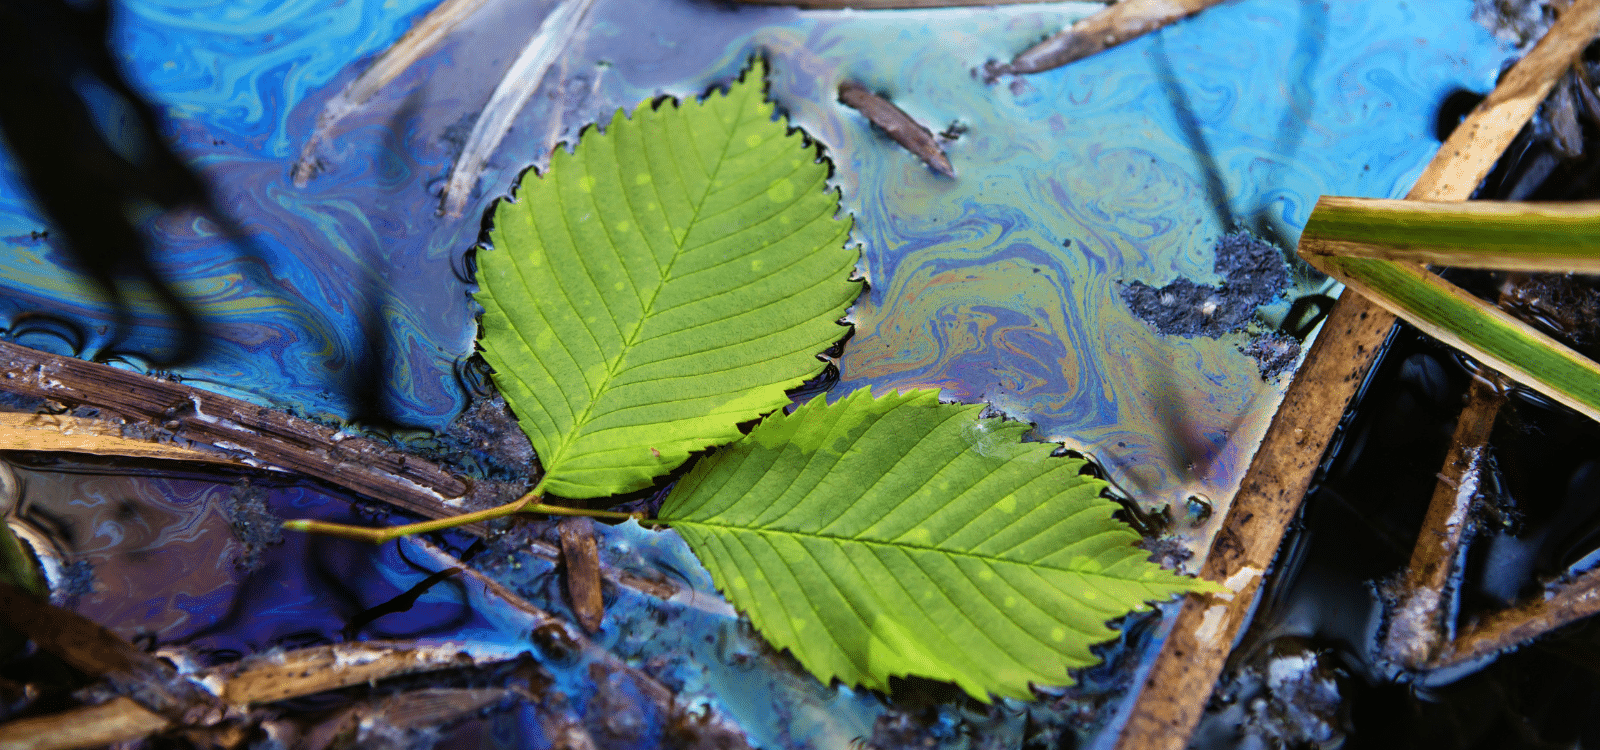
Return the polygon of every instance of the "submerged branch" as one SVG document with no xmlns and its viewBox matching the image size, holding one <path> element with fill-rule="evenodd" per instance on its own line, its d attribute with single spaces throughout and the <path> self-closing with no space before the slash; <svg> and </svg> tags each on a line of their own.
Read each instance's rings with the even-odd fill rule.
<svg viewBox="0 0 1600 750">
<path fill-rule="evenodd" d="M 1486 616 L 1462 631 L 1438 656 L 1426 664 L 1426 668 L 1437 669 L 1464 664 L 1511 649 L 1559 627 L 1600 612 L 1600 568 L 1581 574 L 1569 582 L 1551 585 L 1541 597 Z"/>
<path fill-rule="evenodd" d="M 1481 376 L 1473 381 L 1441 469 L 1434 492 L 1391 615 L 1382 648 L 1387 657 L 1411 668 L 1424 667 L 1445 637 L 1447 615 L 1445 609 L 1458 561 L 1469 535 L 1471 508 L 1479 496 L 1488 440 L 1505 397 L 1501 385 Z"/>
</svg>

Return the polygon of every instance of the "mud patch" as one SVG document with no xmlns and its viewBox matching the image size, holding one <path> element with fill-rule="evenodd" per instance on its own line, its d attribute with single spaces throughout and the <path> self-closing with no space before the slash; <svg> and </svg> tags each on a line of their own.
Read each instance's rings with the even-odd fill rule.
<svg viewBox="0 0 1600 750">
<path fill-rule="evenodd" d="M 1293 371 L 1299 359 L 1301 348 L 1301 342 L 1294 337 L 1280 332 L 1267 332 L 1252 336 L 1248 343 L 1240 347 L 1240 351 L 1253 358 L 1257 363 L 1261 376 L 1265 380 L 1271 380 Z"/>
<path fill-rule="evenodd" d="M 252 486 L 250 479 L 245 479 L 235 486 L 224 507 L 224 512 L 234 533 L 241 546 L 234 561 L 239 570 L 251 573 L 261 567 L 263 554 L 268 547 L 284 542 L 282 520 L 269 509 L 266 499 L 266 492 L 261 488 Z"/>
<path fill-rule="evenodd" d="M 1220 337 L 1225 334 L 1245 331 L 1254 319 L 1257 308 L 1279 299 L 1289 283 L 1288 269 L 1277 247 L 1247 232 L 1235 232 L 1224 236 L 1218 243 L 1214 271 L 1224 278 L 1220 286 L 1202 285 L 1184 277 L 1159 288 L 1137 281 L 1124 286 L 1121 293 L 1123 300 L 1138 317 L 1165 335 Z M 1256 360 L 1264 379 L 1273 378 L 1291 369 L 1299 357 L 1300 343 L 1294 337 L 1274 332 L 1255 333 L 1241 350 Z"/>
</svg>

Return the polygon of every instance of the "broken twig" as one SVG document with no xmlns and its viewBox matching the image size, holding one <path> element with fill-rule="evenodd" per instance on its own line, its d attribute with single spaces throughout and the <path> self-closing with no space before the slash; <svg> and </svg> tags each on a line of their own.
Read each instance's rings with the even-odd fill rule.
<svg viewBox="0 0 1600 750">
<path fill-rule="evenodd" d="M 1116 746 L 1122 750 L 1177 750 L 1186 746 L 1217 680 L 1236 634 L 1242 627 L 1286 529 L 1299 506 L 1347 405 L 1364 379 L 1396 318 L 1356 294 L 1341 295 L 1290 387 L 1246 473 L 1201 572 L 1202 577 L 1227 584 L 1233 595 L 1189 595 L 1143 684 Z M 1444 143 L 1407 196 L 1419 200 L 1466 200 L 1560 76 L 1600 29 L 1600 0 L 1579 0 L 1567 9 L 1541 42 L 1514 67 Z"/>
<path fill-rule="evenodd" d="M 1428 670 L 1460 665 L 1509 650 L 1559 627 L 1600 612 L 1600 568 L 1581 574 L 1570 581 L 1549 586 L 1543 596 L 1488 615 L 1466 628 L 1433 659 L 1424 665 Z"/>
<path fill-rule="evenodd" d="M 895 141 L 920 158 L 928 167 L 947 177 L 956 177 L 953 167 L 931 132 L 889 101 L 853 81 L 846 81 L 839 86 L 839 99 L 845 104 L 859 111 L 871 122 L 883 130 Z"/>
<path fill-rule="evenodd" d="M 1009 64 L 990 62 L 986 67 L 986 73 L 990 79 L 1008 74 L 1018 75 L 1041 72 L 1065 65 L 1142 36 L 1216 4 L 1222 0 L 1122 0 L 1107 8 L 1079 21 L 1069 28 L 1031 47 L 1020 54 Z"/>
<path fill-rule="evenodd" d="M 295 471 L 400 507 L 428 518 L 441 518 L 461 513 L 463 501 L 474 486 L 432 463 L 383 444 L 288 415 L 282 411 L 141 374 L 0 342 L 0 390 L 98 409 L 121 417 L 124 437 L 209 452 L 254 467 Z M 488 492 L 488 485 L 475 488 Z"/>
<path fill-rule="evenodd" d="M 179 460 L 245 466 L 245 462 L 232 456 L 188 448 L 174 444 L 124 437 L 122 427 L 103 420 L 60 415 L 0 412 L 0 451 L 30 451 L 80 453 L 96 455 Z"/>
<path fill-rule="evenodd" d="M 516 657 L 513 651 L 478 657 L 467 653 L 457 644 L 426 645 L 409 642 L 371 641 L 321 646 L 280 653 L 260 655 L 191 676 L 197 684 L 206 685 L 230 704 L 239 708 L 305 696 L 408 674 L 490 664 Z M 69 750 L 136 740 L 159 732 L 197 726 L 200 722 L 171 720 L 124 696 L 106 702 L 50 715 L 0 724 L 0 750 Z"/>
<path fill-rule="evenodd" d="M 431 462 L 371 440 L 341 432 L 264 407 L 178 383 L 0 342 L 0 390 L 99 409 L 104 418 L 90 419 L 51 415 L 0 414 L 0 439 L 6 424 L 22 425 L 29 433 L 10 445 L 0 444 L 0 450 L 76 450 L 33 440 L 34 432 L 71 432 L 67 437 L 84 437 L 86 452 L 136 456 L 139 445 L 148 446 L 150 457 L 223 463 L 302 473 L 429 518 L 447 518 L 461 514 L 452 497 L 493 495 L 498 489 L 490 482 L 468 483 Z M 602 578 L 658 598 L 671 599 L 680 588 L 667 580 L 651 580 L 601 564 Z M 552 562 L 560 559 L 560 549 L 539 540 L 528 540 L 527 551 Z M 481 524 L 460 527 L 477 535 L 485 532 Z"/>
<path fill-rule="evenodd" d="M 0 583 L 0 619 L 35 643 L 40 649 L 53 655 L 87 676 L 103 679 L 113 693 L 131 698 L 147 709 L 175 722 L 195 724 L 212 724 L 223 716 L 223 708 L 215 697 L 178 675 L 171 666 L 135 648 L 103 627 L 74 612 L 50 604 L 6 583 Z"/>
<path fill-rule="evenodd" d="M 150 711 L 131 699 L 119 696 L 105 703 L 44 716 L 16 720 L 0 725 L 0 750 L 70 750 L 104 746 L 141 738 L 166 730 L 172 724 L 164 717 Z"/>
<path fill-rule="evenodd" d="M 462 644 L 449 642 L 435 645 L 397 641 L 367 641 L 310 647 L 282 653 L 257 655 L 238 663 L 203 672 L 198 680 L 214 687 L 220 697 L 230 705 L 245 706 L 274 702 L 362 684 L 403 675 L 496 663 L 515 657 L 518 652 L 510 649 L 482 657 L 472 655 Z"/>
</svg>

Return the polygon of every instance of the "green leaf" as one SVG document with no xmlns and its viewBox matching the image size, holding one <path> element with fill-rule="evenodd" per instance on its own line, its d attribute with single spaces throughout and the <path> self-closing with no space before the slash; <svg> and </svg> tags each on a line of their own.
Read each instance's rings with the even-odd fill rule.
<svg viewBox="0 0 1600 750">
<path fill-rule="evenodd" d="M 557 148 L 545 175 L 525 175 L 514 199 L 499 202 L 490 235 L 494 249 L 479 254 L 484 356 L 544 465 L 544 491 L 569 498 L 601 497 L 642 488 L 701 448 L 738 439 L 737 425 L 787 404 L 786 391 L 823 370 L 818 355 L 847 331 L 837 323 L 861 287 L 848 279 L 858 255 L 844 247 L 851 223 L 835 219 L 838 196 L 824 188 L 829 171 L 798 131 L 790 131 L 763 95 L 764 64 L 758 62 L 727 91 L 690 102 L 640 106 L 629 119 L 620 110 L 602 134 L 589 129 L 573 153 Z"/>
<path fill-rule="evenodd" d="M 1600 274 L 1600 203 L 1530 203 L 1485 201 L 1439 202 L 1322 196 L 1318 202 L 1300 239 L 1301 254 L 1395 260 L 1459 267 Z"/>
<path fill-rule="evenodd" d="M 686 539 L 726 595 L 776 647 L 788 648 L 816 677 L 885 690 L 890 676 L 916 675 L 955 683 L 976 698 L 1030 696 L 1028 685 L 1071 685 L 1068 670 L 1099 662 L 1088 647 L 1113 636 L 1106 622 L 1170 595 L 1214 586 L 1164 571 L 1133 545 L 1138 535 L 1111 516 L 1119 505 L 1100 496 L 1105 483 L 1081 474 L 1082 460 L 1052 457 L 1050 444 L 1019 442 L 1026 424 L 977 417 L 983 407 L 939 404 L 934 390 L 877 397 L 862 389 L 829 406 L 819 396 L 789 415 L 773 414 L 742 441 L 711 454 L 680 481 L 658 516 Z"/>
</svg>

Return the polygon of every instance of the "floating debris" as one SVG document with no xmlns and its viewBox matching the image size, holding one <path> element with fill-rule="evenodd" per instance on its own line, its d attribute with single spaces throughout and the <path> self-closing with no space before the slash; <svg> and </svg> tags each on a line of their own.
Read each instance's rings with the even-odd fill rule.
<svg viewBox="0 0 1600 750">
<path fill-rule="evenodd" d="M 559 526 L 562 555 L 565 566 L 567 592 L 574 612 L 580 624 L 588 633 L 593 634 L 599 631 L 605 614 L 602 595 L 599 557 L 591 519 L 584 517 L 569 517 L 561 520 Z"/>
<path fill-rule="evenodd" d="M 291 470 L 342 486 L 368 497 L 381 499 L 431 519 L 458 514 L 464 499 L 472 491 L 495 492 L 495 482 L 485 481 L 471 484 L 432 463 L 370 439 L 337 430 L 266 407 L 143 374 L 0 342 L 0 378 L 10 393 L 96 407 L 106 421 L 119 426 L 124 437 L 204 451 L 258 468 Z M 88 430 L 74 422 L 69 427 L 86 435 L 103 429 Z"/>
<path fill-rule="evenodd" d="M 1247 233 L 1238 232 L 1225 235 L 1217 245 L 1214 271 L 1223 277 L 1223 284 L 1215 287 L 1180 278 L 1159 288 L 1137 281 L 1125 286 L 1120 295 L 1136 315 L 1166 335 L 1219 337 L 1226 333 L 1242 330 L 1251 321 L 1256 309 L 1280 296 L 1288 283 L 1288 270 L 1280 251 L 1274 246 Z"/>
<path fill-rule="evenodd" d="M 884 98 L 870 91 L 856 81 L 846 81 L 839 86 L 839 97 L 841 102 L 859 111 L 871 122 L 880 128 L 895 141 L 917 156 L 933 170 L 947 177 L 955 177 L 954 169 L 930 130 L 918 123 L 907 114 Z"/>
<path fill-rule="evenodd" d="M 1007 74 L 1019 75 L 1041 72 L 1065 65 L 1147 34 L 1216 4 L 1222 0 L 1122 0 L 1022 52 L 1009 65 L 992 61 L 985 66 L 986 79 L 990 81 Z"/>
</svg>

